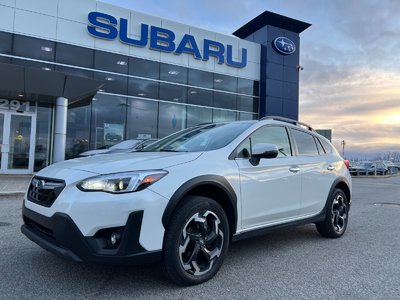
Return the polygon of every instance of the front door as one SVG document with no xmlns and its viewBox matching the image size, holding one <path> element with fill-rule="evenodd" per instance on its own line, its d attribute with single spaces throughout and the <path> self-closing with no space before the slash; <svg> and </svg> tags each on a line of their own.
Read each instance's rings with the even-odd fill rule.
<svg viewBox="0 0 400 300">
<path fill-rule="evenodd" d="M 33 173 L 34 151 L 35 115 L 29 114 L 5 111 L 0 111 L 0 173 L 5 174 L 28 174 Z"/>
</svg>

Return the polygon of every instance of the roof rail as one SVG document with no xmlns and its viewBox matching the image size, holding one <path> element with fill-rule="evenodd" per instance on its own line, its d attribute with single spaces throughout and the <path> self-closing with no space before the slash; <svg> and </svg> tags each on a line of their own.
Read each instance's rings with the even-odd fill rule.
<svg viewBox="0 0 400 300">
<path fill-rule="evenodd" d="M 267 116 L 262 118 L 261 117 L 260 121 L 263 120 L 275 120 L 284 122 L 298 126 L 303 127 L 311 131 L 316 131 L 309 125 L 292 119 L 279 116 Z"/>
</svg>

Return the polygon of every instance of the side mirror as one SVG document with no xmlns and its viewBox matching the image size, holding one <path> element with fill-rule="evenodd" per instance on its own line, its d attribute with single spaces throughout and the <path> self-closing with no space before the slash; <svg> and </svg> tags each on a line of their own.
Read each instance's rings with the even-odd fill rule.
<svg viewBox="0 0 400 300">
<path fill-rule="evenodd" d="M 258 143 L 253 146 L 250 161 L 250 163 L 254 166 L 258 165 L 261 159 L 270 159 L 275 158 L 279 155 L 279 150 L 277 146 L 273 144 L 262 143 Z"/>
</svg>

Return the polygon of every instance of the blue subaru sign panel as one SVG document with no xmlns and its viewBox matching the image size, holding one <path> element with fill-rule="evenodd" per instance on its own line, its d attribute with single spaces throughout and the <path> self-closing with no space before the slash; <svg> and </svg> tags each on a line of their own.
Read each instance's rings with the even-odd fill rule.
<svg viewBox="0 0 400 300">
<path fill-rule="evenodd" d="M 247 48 L 241 48 L 241 61 L 233 61 L 233 45 L 225 45 L 217 41 L 204 39 L 202 44 L 203 48 L 203 56 L 194 35 L 185 34 L 181 40 L 177 40 L 174 32 L 168 29 L 155 26 L 151 26 L 146 24 L 141 24 L 140 37 L 139 39 L 128 37 L 128 20 L 123 18 L 117 19 L 110 15 L 99 12 L 89 12 L 88 17 L 89 24 L 87 27 L 88 32 L 92 35 L 98 38 L 102 38 L 108 40 L 113 40 L 117 38 L 123 43 L 138 47 L 148 47 L 153 50 L 173 53 L 177 55 L 184 53 L 192 55 L 194 59 L 206 61 L 210 59 L 210 56 L 215 57 L 218 63 L 238 68 L 244 68 L 247 64 Z M 148 38 L 150 32 L 150 38 L 148 42 Z"/>
<path fill-rule="evenodd" d="M 296 51 L 296 47 L 294 42 L 288 38 L 284 37 L 277 37 L 273 42 L 274 49 L 278 52 L 285 55 L 289 55 L 295 52 Z"/>
</svg>

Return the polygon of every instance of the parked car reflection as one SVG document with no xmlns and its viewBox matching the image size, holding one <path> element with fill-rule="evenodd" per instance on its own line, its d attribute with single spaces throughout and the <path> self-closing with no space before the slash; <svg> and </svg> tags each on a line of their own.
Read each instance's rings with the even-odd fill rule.
<svg viewBox="0 0 400 300">
<path fill-rule="evenodd" d="M 158 140 L 156 139 L 129 139 L 131 140 L 126 140 L 116 144 L 112 146 L 107 149 L 98 149 L 94 150 L 86 151 L 78 155 L 77 157 L 86 157 L 95 155 L 108 154 L 119 153 L 123 153 L 141 150 L 142 149 L 146 146 Z"/>
</svg>

